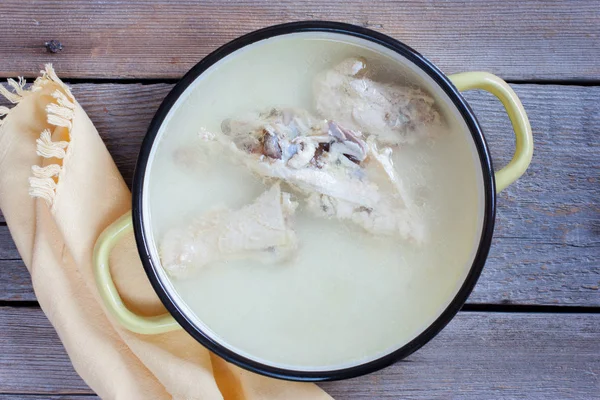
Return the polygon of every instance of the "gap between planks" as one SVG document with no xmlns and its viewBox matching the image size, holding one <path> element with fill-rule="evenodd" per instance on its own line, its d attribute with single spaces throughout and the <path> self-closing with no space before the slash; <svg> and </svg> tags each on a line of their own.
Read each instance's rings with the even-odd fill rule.
<svg viewBox="0 0 600 400">
<path fill-rule="evenodd" d="M 117 77 L 105 78 L 81 78 L 62 76 L 61 80 L 69 85 L 90 84 L 139 84 L 144 85 L 163 84 L 176 85 L 180 80 L 180 78 L 121 78 Z M 509 84 L 522 85 L 541 85 L 570 86 L 591 87 L 600 86 L 600 79 L 596 80 L 562 79 L 535 79 L 506 79 L 505 82 Z"/>
<path fill-rule="evenodd" d="M 459 312 L 462 312 L 509 313 L 536 314 L 600 314 L 600 307 L 580 306 L 541 305 L 488 304 L 478 303 L 465 303 Z M 40 309 L 39 303 L 34 300 L 0 300 L 0 307 L 23 308 L 29 308 Z"/>
</svg>

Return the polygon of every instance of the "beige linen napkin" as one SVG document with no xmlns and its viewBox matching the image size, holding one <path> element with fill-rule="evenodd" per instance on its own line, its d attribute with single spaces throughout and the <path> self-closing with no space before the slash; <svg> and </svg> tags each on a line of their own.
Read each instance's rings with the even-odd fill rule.
<svg viewBox="0 0 600 400">
<path fill-rule="evenodd" d="M 280 381 L 259 376 L 236 367 L 211 354 L 184 331 L 179 331 L 151 336 L 138 335 L 125 330 L 109 317 L 97 293 L 92 270 L 92 253 L 96 239 L 104 229 L 130 208 L 130 193 L 91 121 L 66 86 L 56 75 L 50 64 L 27 91 L 22 80 L 9 80 L 10 91 L 0 85 L 0 94 L 16 105 L 11 109 L 0 106 L 0 115 L 4 115 L 0 129 L 0 205 L 16 245 L 31 275 L 34 289 L 39 303 L 61 339 L 76 370 L 91 388 L 104 399 L 292 399 L 327 399 L 331 398 L 315 385 Z M 132 236 L 116 247 L 111 257 L 111 268 L 117 287 L 128 306 L 145 316 L 165 312 L 143 272 Z"/>
</svg>

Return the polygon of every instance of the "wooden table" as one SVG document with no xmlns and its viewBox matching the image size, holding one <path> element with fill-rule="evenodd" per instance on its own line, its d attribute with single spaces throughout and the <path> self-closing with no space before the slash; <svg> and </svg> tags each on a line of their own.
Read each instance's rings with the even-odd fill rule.
<svg viewBox="0 0 600 400">
<path fill-rule="evenodd" d="M 530 115 L 536 147 L 533 162 L 524 177 L 499 195 L 497 225 L 491 254 L 480 281 L 463 310 L 436 339 L 405 361 L 363 378 L 320 385 L 337 399 L 455 399 L 591 399 L 600 397 L 600 5 L 594 1 L 410 1 L 406 2 L 343 0 L 297 2 L 282 0 L 271 4 L 257 0 L 205 1 L 166 0 L 144 1 L 58 1 L 2 0 L 0 7 L 0 76 L 36 76 L 43 63 L 52 62 L 96 125 L 126 180 L 130 182 L 138 148 L 153 112 L 179 77 L 211 50 L 245 32 L 284 21 L 311 19 L 339 20 L 379 30 L 412 45 L 448 73 L 487 69 L 510 82 Z M 11 240 L 5 221 L 0 219 L 0 399 L 90 399 L 97 398 L 73 370 L 59 340 L 36 302 L 27 272 Z M 507 162 L 514 146 L 509 122 L 499 103 L 483 92 L 466 94 L 483 125 L 497 166 Z M 55 55 L 45 51 L 44 41 L 59 40 L 65 48 Z"/>
</svg>

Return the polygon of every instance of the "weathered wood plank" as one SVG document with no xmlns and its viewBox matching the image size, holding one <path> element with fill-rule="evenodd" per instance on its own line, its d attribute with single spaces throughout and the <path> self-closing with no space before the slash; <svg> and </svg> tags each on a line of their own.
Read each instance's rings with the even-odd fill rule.
<svg viewBox="0 0 600 400">
<path fill-rule="evenodd" d="M 600 99 L 600 87 L 513 85 L 529 115 L 534 134 L 534 156 L 530 167 L 523 177 L 499 195 L 495 237 L 487 265 L 475 290 L 470 298 L 469 302 L 590 305 L 600 305 L 600 164 L 600 115 L 596 112 Z M 510 124 L 504 111 L 495 98 L 487 93 L 469 92 L 464 95 L 473 107 L 484 129 L 497 170 L 509 161 L 514 147 Z"/>
<path fill-rule="evenodd" d="M 600 315 L 538 314 L 505 314 L 461 313 L 435 340 L 403 362 L 399 363 L 376 374 L 343 382 L 327 383 L 320 385 L 337 399 L 495 399 L 586 399 L 597 398 L 600 386 L 600 345 L 598 341 Z"/>
<path fill-rule="evenodd" d="M 320 384 L 338 400 L 349 399 L 397 398 L 410 399 L 443 399 L 452 398 L 471 399 L 494 398 L 529 399 L 590 399 L 597 395 L 600 382 L 600 314 L 533 314 L 467 313 L 463 312 L 432 342 L 403 362 L 371 375 L 352 380 Z M 66 393 L 92 393 L 74 371 L 54 331 L 40 310 L 27 308 L 0 308 L 0 326 L 4 327 L 0 342 L 4 351 L 0 354 L 0 392 L 49 394 Z"/>
<path fill-rule="evenodd" d="M 20 256 L 12 239 L 9 231 L 7 226 L 0 226 L 0 260 L 19 260 Z"/>
<path fill-rule="evenodd" d="M 595 306 L 600 305 L 600 175 L 600 87 L 557 86 L 553 85 L 513 85 L 529 113 L 535 136 L 534 161 L 524 177 L 501 194 L 498 201 L 498 216 L 494 242 L 486 268 L 469 302 L 475 303 L 550 304 Z M 172 86 L 164 84 L 147 85 L 135 84 L 79 84 L 73 85 L 73 91 L 96 125 L 126 180 L 130 183 L 138 150 L 149 121 L 162 99 Z M 496 165 L 501 166 L 510 159 L 514 145 L 509 121 L 498 102 L 488 94 L 472 92 L 466 94 L 485 130 Z M 14 246 L 6 240 L 5 227 L 0 227 L 0 258 L 15 258 Z M 0 296 L 7 300 L 15 299 L 11 281 L 0 280 Z M 29 281 L 24 277 L 18 280 L 16 295 L 21 299 L 34 299 L 32 294 L 24 296 L 22 282 Z M 22 274 L 28 274 L 23 267 Z"/>
<path fill-rule="evenodd" d="M 35 301 L 36 299 L 33 289 L 30 275 L 21 259 L 15 260 L 0 260 L 0 301 Z"/>
<path fill-rule="evenodd" d="M 242 34 L 266 26 L 289 21 L 326 19 L 347 22 L 375 29 L 401 40 L 417 49 L 449 73 L 471 70 L 489 70 L 509 79 L 560 79 L 597 80 L 600 76 L 600 10 L 596 2 L 575 0 L 533 1 L 523 2 L 518 0 L 465 2 L 461 0 L 431 1 L 398 1 L 364 2 L 360 0 L 306 1 L 283 0 L 269 3 L 245 0 L 219 1 L 156 0 L 135 2 L 70 0 L 44 1 L 3 0 L 0 6 L 0 53 L 2 57 L 1 76 L 35 75 L 43 63 L 53 62 L 64 77 L 138 78 L 177 78 L 212 50 Z M 44 43 L 50 40 L 59 40 L 65 47 L 60 53 L 52 54 L 45 50 Z"/>
<path fill-rule="evenodd" d="M 536 148 L 532 165 L 524 177 L 500 195 L 495 239 L 486 268 L 469 302 L 476 303 L 550 304 L 599 306 L 600 304 L 600 185 L 600 115 L 597 111 L 600 98 L 600 87 L 538 85 L 513 85 L 528 110 L 534 131 Z M 164 84 L 149 85 L 79 84 L 72 86 L 75 94 L 94 122 L 126 180 L 130 183 L 138 150 L 147 125 L 160 102 L 172 86 Z M 510 159 L 514 145 L 509 122 L 500 105 L 489 95 L 482 93 L 466 93 L 483 125 L 497 166 L 501 166 Z M 0 297 L 7 299 L 34 299 L 33 293 L 25 294 L 23 282 L 29 282 L 25 268 L 17 269 L 12 260 L 9 270 L 22 275 L 14 283 L 10 280 L 0 280 Z M 0 226 L 0 259 L 16 259 L 18 255 L 4 227 Z"/>
<path fill-rule="evenodd" d="M 515 304 L 540 305 L 600 306 L 600 300 L 598 290 L 598 255 L 599 251 L 597 247 L 586 247 L 580 248 L 564 245 L 522 243 L 524 240 L 497 238 L 494 242 L 485 270 L 467 304 Z M 18 260 L 0 260 L 0 301 L 36 301 L 31 284 L 30 276 L 22 261 Z M 0 227 L 0 231 L 6 227 Z"/>
<path fill-rule="evenodd" d="M 598 289 L 600 282 L 600 247 L 574 247 L 562 244 L 553 244 L 537 243 L 527 239 L 495 238 L 485 268 L 474 290 L 466 302 L 470 304 L 511 304 L 589 306 L 600 306 L 600 293 Z"/>
<path fill-rule="evenodd" d="M 74 371 L 69 359 L 55 332 L 40 308 L 11 308 L 1 307 L 0 312 L 0 324 L 2 331 L 0 338 L 0 345 L 3 349 L 0 355 L 0 385 L 0 393 L 27 394 L 69 394 L 90 393 L 90 390 Z"/>
</svg>

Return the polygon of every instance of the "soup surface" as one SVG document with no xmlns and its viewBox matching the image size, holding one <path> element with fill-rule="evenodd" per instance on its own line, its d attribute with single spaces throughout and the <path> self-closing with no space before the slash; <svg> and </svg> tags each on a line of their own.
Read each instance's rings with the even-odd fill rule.
<svg viewBox="0 0 600 400">
<path fill-rule="evenodd" d="M 398 55 L 368 42 L 335 34 L 307 33 L 282 36 L 255 43 L 221 60 L 195 81 L 179 99 L 164 123 L 152 151 L 144 196 L 145 212 L 154 242 L 153 259 L 165 258 L 161 245 L 170 232 L 179 229 L 183 238 L 188 227 L 216 210 L 231 219 L 240 210 L 255 211 L 247 207 L 270 189 L 287 193 L 295 208 L 284 220 L 294 237 L 284 256 L 271 260 L 239 254 L 234 257 L 211 257 L 207 262 L 189 261 L 185 273 L 160 272 L 177 301 L 216 341 L 245 356 L 270 365 L 301 370 L 319 370 L 347 367 L 376 358 L 408 343 L 441 314 L 457 292 L 472 263 L 481 230 L 483 194 L 481 172 L 472 140 L 456 110 L 447 106 L 449 101 L 430 79 Z M 320 121 L 333 118 L 317 105 L 315 79 L 349 59 L 366 62 L 370 81 L 416 90 L 435 100 L 429 111 L 440 117 L 417 137 L 397 143 L 375 140 L 380 152 L 389 147 L 395 173 L 401 183 L 402 204 L 410 203 L 410 212 L 401 218 L 415 219 L 397 234 L 378 231 L 355 219 L 315 214 L 308 205 L 306 193 L 282 179 L 262 176 L 226 151 L 212 150 L 206 138 L 224 134 L 223 124 L 248 113 L 267 113 L 274 109 L 304 110 Z M 361 161 L 348 156 L 341 167 L 360 169 Z M 361 207 L 367 217 L 380 211 Z M 197 229 L 186 238 L 200 241 Z M 214 226 L 206 230 L 207 236 L 216 233 Z M 276 245 L 267 250 L 277 253 Z M 357 128 L 365 129 L 368 120 Z M 260 139 L 261 150 L 266 138 Z"/>
</svg>

